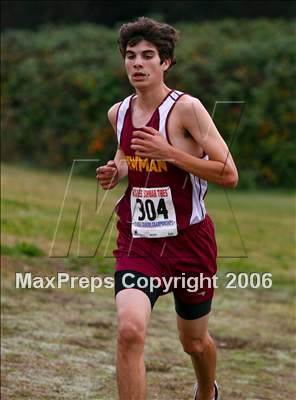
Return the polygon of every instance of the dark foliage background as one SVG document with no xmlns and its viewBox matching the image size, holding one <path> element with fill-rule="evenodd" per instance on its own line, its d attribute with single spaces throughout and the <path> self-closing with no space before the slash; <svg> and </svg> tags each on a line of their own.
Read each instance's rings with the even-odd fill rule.
<svg viewBox="0 0 296 400">
<path fill-rule="evenodd" d="M 47 24 L 35 30 L 8 30 L 2 34 L 2 57 L 1 72 L 2 94 L 2 159 L 11 162 L 24 162 L 48 168 L 70 168 L 73 158 L 97 158 L 104 162 L 113 157 L 116 147 L 115 135 L 108 123 L 106 114 L 109 107 L 130 93 L 132 89 L 128 84 L 116 44 L 117 29 L 91 24 L 66 25 L 58 26 Z M 295 106 L 293 98 L 293 89 L 295 82 L 295 45 L 294 20 L 268 19 L 243 20 L 226 19 L 220 21 L 193 23 L 178 23 L 177 27 L 182 34 L 180 43 L 177 48 L 177 63 L 167 76 L 167 85 L 199 97 L 211 115 L 215 106 L 214 119 L 222 135 L 231 147 L 240 172 L 240 187 L 294 187 L 295 155 Z M 244 110 L 240 104 L 234 101 L 244 101 Z"/>
<path fill-rule="evenodd" d="M 174 1 L 114 1 L 80 0 L 1 0 L 2 11 L 1 15 L 2 29 L 13 28 L 22 28 L 33 29 L 42 24 L 49 22 L 57 24 L 89 22 L 111 26 L 119 22 L 129 20 L 140 15 L 153 15 L 159 18 L 165 18 L 169 22 L 215 20 L 225 18 L 258 18 L 262 17 L 273 18 L 285 18 L 290 19 L 296 16 L 296 1 L 274 1 L 226 0 L 202 1 L 198 0 Z"/>
</svg>

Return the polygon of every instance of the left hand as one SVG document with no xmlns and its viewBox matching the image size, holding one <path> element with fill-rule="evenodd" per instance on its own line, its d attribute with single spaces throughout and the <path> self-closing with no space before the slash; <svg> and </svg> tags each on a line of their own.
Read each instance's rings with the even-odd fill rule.
<svg viewBox="0 0 296 400">
<path fill-rule="evenodd" d="M 168 160 L 170 152 L 171 146 L 165 138 L 161 135 L 159 131 L 151 127 L 145 127 L 133 132 L 133 138 L 131 141 L 131 147 L 135 152 L 136 155 L 142 158 L 147 158 L 159 160 Z"/>
</svg>

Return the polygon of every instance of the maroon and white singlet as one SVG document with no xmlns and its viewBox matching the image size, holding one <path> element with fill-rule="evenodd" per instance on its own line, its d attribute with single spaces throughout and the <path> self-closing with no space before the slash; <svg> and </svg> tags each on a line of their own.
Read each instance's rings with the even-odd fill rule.
<svg viewBox="0 0 296 400">
<path fill-rule="evenodd" d="M 121 102 L 118 110 L 116 124 L 118 143 L 125 156 L 128 166 L 128 186 L 126 192 L 117 204 L 116 209 L 119 220 L 117 225 L 119 232 L 117 243 L 117 248 L 114 252 L 117 261 L 116 266 L 117 271 L 126 269 L 138 271 L 150 276 L 162 276 L 177 275 L 183 273 L 197 275 L 202 272 L 208 276 L 213 276 L 216 271 L 216 259 L 217 251 L 213 224 L 205 209 L 204 199 L 207 191 L 207 182 L 175 166 L 168 161 L 161 160 L 143 159 L 135 154 L 131 146 L 132 132 L 141 128 L 134 127 L 132 121 L 132 101 L 135 95 L 131 95 Z M 175 90 L 170 92 L 156 109 L 146 126 L 152 127 L 159 131 L 170 143 L 169 134 L 167 130 L 169 117 L 176 103 L 184 94 L 179 91 Z M 213 289 L 208 289 L 204 297 L 195 297 L 191 292 L 187 301 L 196 303 L 210 299 L 213 294 Z M 204 153 L 203 159 L 209 159 Z"/>
</svg>

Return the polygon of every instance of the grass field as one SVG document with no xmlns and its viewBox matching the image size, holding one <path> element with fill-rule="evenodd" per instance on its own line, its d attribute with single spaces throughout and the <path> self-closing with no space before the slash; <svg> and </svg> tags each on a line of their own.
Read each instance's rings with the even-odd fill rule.
<svg viewBox="0 0 296 400">
<path fill-rule="evenodd" d="M 116 234 L 112 212 L 114 206 L 124 189 L 123 185 L 107 193 L 97 190 L 95 179 L 72 177 L 61 213 L 68 178 L 67 174 L 57 174 L 3 165 L 2 174 L 2 390 L 2 399 L 64 399 L 107 400 L 116 399 L 115 366 L 116 319 L 113 290 L 101 288 L 92 293 L 87 289 L 64 287 L 60 289 L 15 289 L 15 272 L 31 272 L 35 276 L 55 276 L 59 272 L 69 272 L 74 276 L 112 275 L 114 261 L 112 255 Z M 295 397 L 295 282 L 294 261 L 295 208 L 293 195 L 285 193 L 224 191 L 212 188 L 207 196 L 207 209 L 215 223 L 219 253 L 219 287 L 216 291 L 210 329 L 219 349 L 217 375 L 221 388 L 223 400 L 288 400 Z M 168 295 L 160 298 L 155 307 L 149 328 L 146 347 L 149 399 L 170 400 L 190 400 L 194 376 L 188 356 L 184 354 L 178 341 L 172 297 Z M 267 288 L 226 289 L 227 272 L 272 273 L 272 288 Z"/>
</svg>

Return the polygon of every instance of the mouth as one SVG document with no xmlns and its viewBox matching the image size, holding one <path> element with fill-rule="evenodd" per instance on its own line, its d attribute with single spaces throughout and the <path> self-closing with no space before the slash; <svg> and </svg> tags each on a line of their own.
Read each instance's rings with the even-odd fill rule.
<svg viewBox="0 0 296 400">
<path fill-rule="evenodd" d="M 148 75 L 148 74 L 141 72 L 137 72 L 133 74 L 132 77 L 134 79 L 142 79 L 147 77 Z"/>
</svg>

